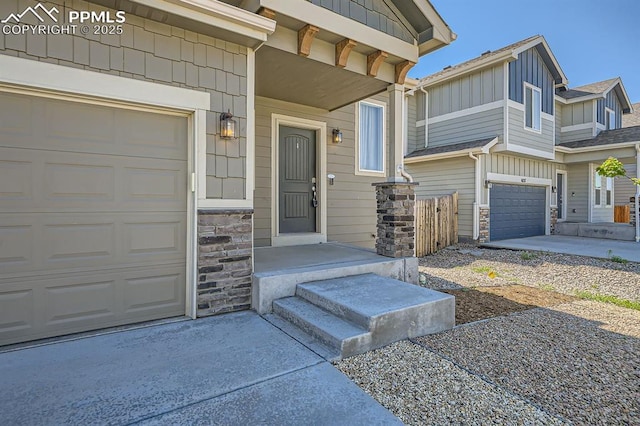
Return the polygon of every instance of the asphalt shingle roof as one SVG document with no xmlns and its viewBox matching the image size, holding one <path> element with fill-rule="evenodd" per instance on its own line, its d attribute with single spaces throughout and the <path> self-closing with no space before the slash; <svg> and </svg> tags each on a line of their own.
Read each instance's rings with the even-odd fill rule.
<svg viewBox="0 0 640 426">
<path fill-rule="evenodd" d="M 600 132 L 596 137 L 584 140 L 561 143 L 559 146 L 570 148 L 578 148 L 599 146 L 625 143 L 640 142 L 640 126 L 636 126 L 632 127 L 629 127 L 604 131 Z"/>
<path fill-rule="evenodd" d="M 603 94 L 614 82 L 617 78 L 606 80 L 581 86 L 577 87 L 564 91 L 558 92 L 558 95 L 565 99 L 570 99 L 597 94 Z"/>
<path fill-rule="evenodd" d="M 446 76 L 446 75 L 455 73 L 459 69 L 465 67 L 492 57 L 498 56 L 503 53 L 508 51 L 512 51 L 538 38 L 543 39 L 539 34 L 525 39 L 499 49 L 488 53 L 483 54 L 477 57 L 453 66 L 447 68 L 423 78 L 419 80 L 421 84 L 427 84 L 434 79 Z"/>
<path fill-rule="evenodd" d="M 494 137 L 492 138 L 488 138 L 472 141 L 449 145 L 434 147 L 429 147 L 414 151 L 406 156 L 405 158 L 411 158 L 451 152 L 466 150 L 471 150 L 475 148 L 481 148 L 483 147 L 496 138 Z"/>
<path fill-rule="evenodd" d="M 640 101 L 639 103 L 631 104 L 634 112 L 629 114 L 622 114 L 622 126 L 625 127 L 640 126 Z"/>
</svg>

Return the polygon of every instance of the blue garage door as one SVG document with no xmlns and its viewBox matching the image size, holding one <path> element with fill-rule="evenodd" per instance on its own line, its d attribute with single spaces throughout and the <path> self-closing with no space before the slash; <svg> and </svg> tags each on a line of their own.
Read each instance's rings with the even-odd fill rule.
<svg viewBox="0 0 640 426">
<path fill-rule="evenodd" d="M 490 193 L 490 237 L 492 241 L 541 235 L 545 235 L 546 205 L 546 187 L 519 185 L 493 184 Z"/>
</svg>

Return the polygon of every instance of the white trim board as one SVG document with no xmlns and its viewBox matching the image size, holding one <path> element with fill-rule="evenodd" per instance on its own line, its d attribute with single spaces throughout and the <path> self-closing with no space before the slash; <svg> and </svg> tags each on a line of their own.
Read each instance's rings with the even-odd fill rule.
<svg viewBox="0 0 640 426">
<path fill-rule="evenodd" d="M 428 118 L 428 123 L 433 124 L 457 118 L 463 117 L 469 115 L 488 111 L 501 108 L 503 105 L 503 101 L 501 100 L 496 101 L 457 111 L 440 115 L 432 118 Z"/>
<path fill-rule="evenodd" d="M 327 126 L 326 122 L 312 120 L 272 113 L 271 118 L 271 246 L 278 246 L 323 243 L 327 241 L 327 186 L 325 177 L 327 173 Z M 316 229 L 320 231 L 314 233 L 280 234 L 279 229 L 279 171 L 278 167 L 279 151 L 279 129 L 280 125 L 316 130 L 316 184 L 319 190 L 319 213 L 317 217 Z"/>
<path fill-rule="evenodd" d="M 535 149 L 526 147 L 512 143 L 509 143 L 508 146 L 503 147 L 496 147 L 495 151 L 498 152 L 503 152 L 503 151 L 519 153 L 546 159 L 554 159 L 555 157 L 554 152 L 549 152 Z"/>
<path fill-rule="evenodd" d="M 563 177 L 563 194 L 561 194 L 563 197 L 563 208 L 562 214 L 563 218 L 558 220 L 558 222 L 562 222 L 566 221 L 567 217 L 568 193 L 568 171 L 564 170 L 556 169 L 556 189 L 558 185 L 557 182 L 557 175 L 562 173 Z M 557 192 L 556 195 L 556 202 L 555 204 L 557 208 Z"/>
<path fill-rule="evenodd" d="M 566 132 L 582 130 L 592 130 L 593 128 L 593 124 L 594 123 L 590 122 L 588 123 L 584 123 L 561 127 L 561 132 Z"/>
<path fill-rule="evenodd" d="M 0 55 L 0 91 L 63 99 L 67 101 L 110 106 L 110 107 L 186 116 L 189 120 L 187 154 L 187 182 L 193 173 L 198 174 L 201 166 L 198 156 L 203 143 L 206 149 L 206 111 L 210 106 L 209 94 L 160 84 L 135 80 L 52 64 Z M 187 195 L 186 263 L 185 302 L 185 313 L 192 318 L 196 318 L 196 283 L 197 245 L 196 232 L 198 201 L 196 195 L 199 189 L 196 181 L 196 188 L 185 188 Z"/>
<path fill-rule="evenodd" d="M 388 111 L 387 103 L 373 99 L 367 99 L 355 103 L 355 113 L 354 117 L 355 125 L 355 140 L 354 147 L 355 151 L 354 174 L 358 176 L 365 176 L 385 178 L 390 171 L 387 171 L 387 159 L 388 129 L 387 122 L 390 117 L 387 117 Z M 383 153 L 382 157 L 383 171 L 378 171 L 372 170 L 360 169 L 360 160 L 359 156 L 360 140 L 359 130 L 360 128 L 360 104 L 368 104 L 374 106 L 383 108 L 382 132 L 383 138 Z"/>
<path fill-rule="evenodd" d="M 494 183 L 503 183 L 524 185 L 543 186 L 552 186 L 552 179 L 530 177 L 526 176 L 509 175 L 491 172 L 487 172 L 487 180 Z"/>
</svg>

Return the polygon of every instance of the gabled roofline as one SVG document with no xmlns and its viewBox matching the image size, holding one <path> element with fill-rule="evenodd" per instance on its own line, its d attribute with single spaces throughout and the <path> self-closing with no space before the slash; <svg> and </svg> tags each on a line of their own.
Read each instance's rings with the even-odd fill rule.
<svg viewBox="0 0 640 426">
<path fill-rule="evenodd" d="M 514 50 L 514 55 L 517 59 L 518 54 L 519 54 L 541 43 L 542 43 L 550 58 L 553 64 L 561 78 L 561 82 L 556 84 L 564 85 L 568 85 L 568 80 L 565 74 L 547 42 L 544 36 L 539 36 L 539 37 L 524 45 L 519 47 Z"/>
<path fill-rule="evenodd" d="M 470 153 L 473 154 L 480 153 L 484 154 L 488 154 L 490 149 L 494 146 L 499 142 L 499 138 L 495 136 L 495 138 L 483 146 L 442 153 L 433 154 L 414 157 L 404 158 L 404 163 L 415 163 L 419 162 L 436 160 L 441 159 L 452 158 L 462 156 L 466 156 Z"/>
<path fill-rule="evenodd" d="M 583 96 L 580 96 L 569 99 L 566 99 L 561 96 L 556 94 L 554 99 L 564 104 L 571 104 L 591 100 L 598 99 L 602 99 L 606 98 L 607 94 L 612 90 L 619 84 L 623 95 L 624 100 L 626 103 L 626 109 L 623 104 L 623 113 L 633 113 L 633 107 L 627 92 L 622 81 L 621 77 L 616 77 L 609 87 L 601 93 L 596 93 Z"/>
<path fill-rule="evenodd" d="M 432 36 L 431 40 L 422 43 L 418 45 L 419 52 L 419 56 L 425 55 L 446 45 L 448 45 L 457 39 L 457 34 L 453 32 L 430 2 L 429 0 L 413 0 L 415 5 L 432 25 Z"/>
</svg>

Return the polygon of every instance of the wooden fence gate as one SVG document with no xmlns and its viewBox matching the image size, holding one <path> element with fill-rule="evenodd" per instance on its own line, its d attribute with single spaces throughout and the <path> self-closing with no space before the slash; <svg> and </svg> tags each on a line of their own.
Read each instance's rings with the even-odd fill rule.
<svg viewBox="0 0 640 426">
<path fill-rule="evenodd" d="M 629 223 L 630 221 L 630 210 L 631 210 L 629 205 L 616 205 L 614 208 L 614 222 L 619 223 Z"/>
<path fill-rule="evenodd" d="M 416 200 L 415 206 L 416 230 L 416 239 L 415 243 L 416 251 L 416 256 L 420 257 L 437 252 L 438 250 L 458 242 L 458 193 L 456 192 L 451 195 L 442 196 L 433 198 Z"/>
</svg>

